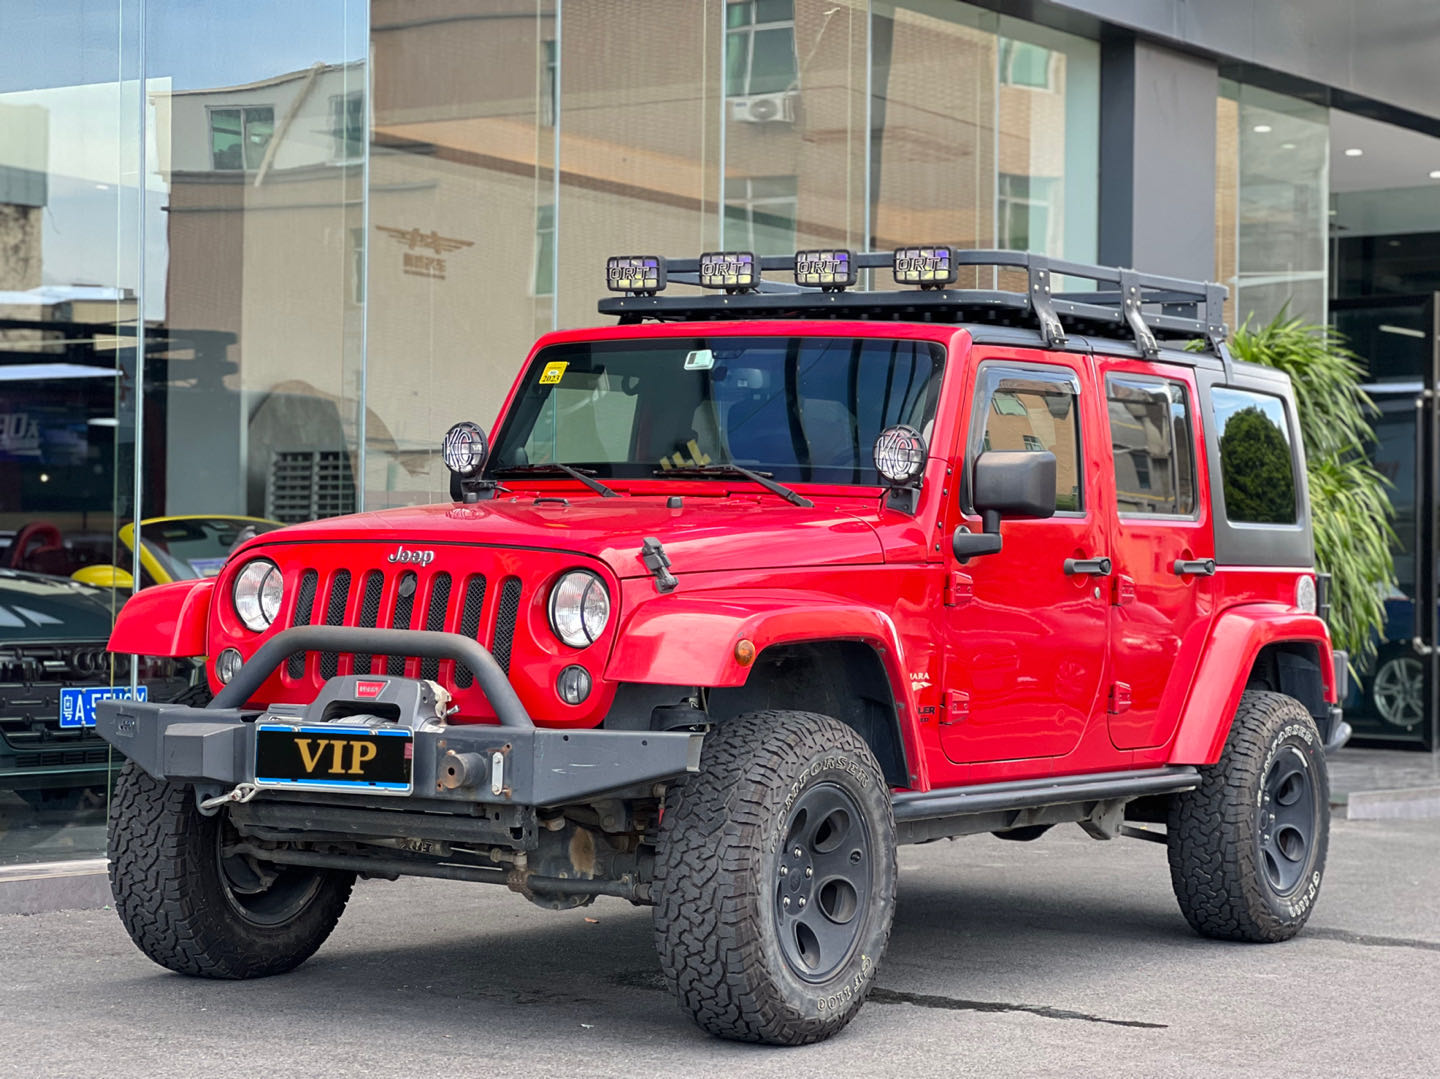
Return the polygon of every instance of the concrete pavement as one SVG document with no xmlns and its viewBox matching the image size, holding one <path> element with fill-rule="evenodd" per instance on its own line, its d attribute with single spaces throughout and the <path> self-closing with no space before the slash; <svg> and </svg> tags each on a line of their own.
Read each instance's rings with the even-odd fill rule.
<svg viewBox="0 0 1440 1079">
<path fill-rule="evenodd" d="M 1163 846 L 1130 840 L 1098 844 L 1068 826 L 1028 845 L 982 837 L 904 849 L 896 928 L 872 999 L 843 1035 L 823 1045 L 784 1051 L 723 1043 L 700 1034 L 661 988 L 646 912 L 612 899 L 575 912 L 547 913 L 500 889 L 437 881 L 363 882 L 332 940 L 294 974 L 251 983 L 208 983 L 166 973 L 137 953 L 111 910 L 0 917 L 0 1038 L 7 1047 L 0 1076 L 388 1075 L 527 1076 L 746 1076 L 812 1074 L 839 1076 L 1434 1076 L 1440 1073 L 1440 821 L 1335 821 L 1326 885 L 1308 930 L 1292 943 L 1269 946 L 1217 944 L 1192 935 L 1171 896 Z"/>
</svg>

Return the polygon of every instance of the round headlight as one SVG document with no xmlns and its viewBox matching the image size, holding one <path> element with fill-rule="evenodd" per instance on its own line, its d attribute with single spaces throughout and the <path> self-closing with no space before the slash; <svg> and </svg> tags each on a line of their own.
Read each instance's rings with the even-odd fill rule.
<svg viewBox="0 0 1440 1079">
<path fill-rule="evenodd" d="M 919 431 L 907 425 L 894 425 L 883 430 L 875 442 L 873 452 L 876 469 L 888 482 L 899 485 L 908 485 L 919 479 L 924 469 L 927 455 L 925 442 Z"/>
<path fill-rule="evenodd" d="M 599 577 L 589 571 L 573 570 L 564 574 L 552 589 L 548 605 L 551 628 L 560 640 L 574 648 L 583 648 L 594 642 L 604 630 L 610 614 L 610 601 L 604 584 Z"/>
<path fill-rule="evenodd" d="M 476 423 L 463 421 L 451 427 L 444 437 L 442 448 L 442 455 L 446 467 L 457 476 L 465 478 L 478 474 L 484 464 L 488 451 L 488 445 L 485 433 Z"/>
<path fill-rule="evenodd" d="M 241 620 L 249 629 L 258 632 L 268 628 L 279 614 L 283 592 L 283 578 L 278 566 L 266 559 L 255 559 L 247 564 L 236 578 L 233 588 L 233 598 L 235 609 Z"/>
</svg>

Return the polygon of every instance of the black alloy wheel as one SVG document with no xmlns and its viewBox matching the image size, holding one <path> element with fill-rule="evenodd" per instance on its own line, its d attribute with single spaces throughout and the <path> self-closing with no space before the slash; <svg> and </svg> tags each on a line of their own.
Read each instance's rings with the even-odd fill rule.
<svg viewBox="0 0 1440 1079">
<path fill-rule="evenodd" d="M 858 916 L 863 896 L 869 895 L 874 873 L 868 834 L 861 824 L 861 811 L 854 799 L 841 787 L 826 782 L 808 790 L 794 803 L 788 818 L 776 878 L 774 910 L 777 936 L 792 970 L 807 981 L 823 982 L 852 956 L 863 924 Z"/>
<path fill-rule="evenodd" d="M 265 863 L 233 850 L 242 840 L 222 815 L 215 830 L 215 849 L 219 882 L 227 904 L 238 917 L 256 926 L 282 926 L 289 923 L 314 901 L 327 882 L 327 871 L 312 868 Z"/>
<path fill-rule="evenodd" d="M 1263 782 L 1262 802 L 1256 823 L 1256 838 L 1263 871 L 1276 896 L 1290 896 L 1303 881 L 1319 825 L 1319 809 L 1316 798 L 1316 784 L 1305 756 L 1294 745 L 1286 745 L 1272 760 Z"/>
</svg>

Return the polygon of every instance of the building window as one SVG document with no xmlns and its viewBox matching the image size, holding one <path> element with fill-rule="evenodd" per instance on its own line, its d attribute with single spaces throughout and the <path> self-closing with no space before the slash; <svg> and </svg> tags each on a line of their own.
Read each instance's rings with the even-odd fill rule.
<svg viewBox="0 0 1440 1079">
<path fill-rule="evenodd" d="M 354 161 L 363 159 L 367 134 L 367 116 L 364 91 L 356 91 L 351 93 L 331 97 L 332 134 L 334 141 L 334 158 L 339 161 Z"/>
<path fill-rule="evenodd" d="M 1050 91 L 1053 87 L 1052 67 L 1053 55 L 1052 50 L 1027 42 L 1001 38 L 999 49 L 999 82 L 1003 85 L 1017 86 Z"/>
<path fill-rule="evenodd" d="M 540 98 L 540 123 L 546 127 L 554 127 L 556 122 L 557 102 L 558 63 L 556 43 L 553 39 L 542 41 L 542 54 Z"/>
<path fill-rule="evenodd" d="M 549 296 L 554 294 L 555 278 L 555 229 L 553 204 L 537 206 L 536 223 L 534 296 Z"/>
<path fill-rule="evenodd" d="M 795 251 L 797 210 L 797 178 L 792 176 L 727 179 L 725 183 L 725 244 L 728 249 L 751 251 L 760 255 L 778 255 L 791 254 Z"/>
<path fill-rule="evenodd" d="M 997 193 L 998 235 L 1000 248 L 1023 251 L 1058 252 L 1061 240 L 1058 216 L 1054 211 L 1057 183 L 1055 179 L 1000 172 Z"/>
<path fill-rule="evenodd" d="M 796 87 L 798 77 L 793 0 L 732 0 L 726 7 L 726 94 L 731 97 L 782 92 Z"/>
<path fill-rule="evenodd" d="M 213 170 L 221 171 L 258 170 L 274 133 L 274 110 L 271 105 L 241 108 L 213 108 L 209 112 Z"/>
</svg>

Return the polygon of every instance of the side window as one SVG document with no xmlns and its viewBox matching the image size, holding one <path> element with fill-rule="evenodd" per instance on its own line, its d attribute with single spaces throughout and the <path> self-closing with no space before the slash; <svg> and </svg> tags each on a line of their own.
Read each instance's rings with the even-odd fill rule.
<svg viewBox="0 0 1440 1079">
<path fill-rule="evenodd" d="M 1231 521 L 1272 524 L 1294 524 L 1298 519 L 1291 433 L 1282 400 L 1271 395 L 1217 386 L 1210 391 L 1220 452 L 1222 480 L 1226 515 Z"/>
<path fill-rule="evenodd" d="M 1071 372 L 1056 368 L 1053 374 L 1041 370 L 982 366 L 976 399 L 979 408 L 972 422 L 972 454 L 988 450 L 1003 451 L 1053 452 L 1057 460 L 1056 501 L 1058 513 L 1083 511 L 1083 484 L 1080 422 L 1078 414 L 1079 379 Z"/>
<path fill-rule="evenodd" d="M 1114 458 L 1118 512 L 1125 514 L 1174 515 L 1188 516 L 1195 512 L 1195 483 L 1191 418 L 1185 386 L 1173 381 L 1110 374 L 1106 380 L 1107 411 Z"/>
</svg>

